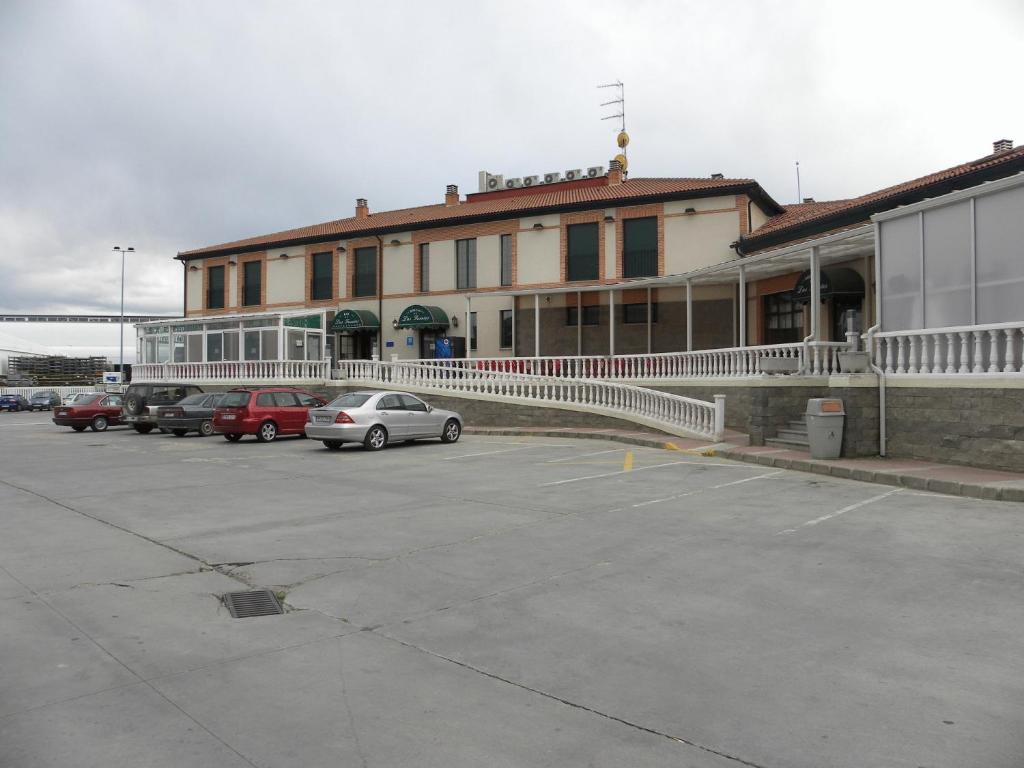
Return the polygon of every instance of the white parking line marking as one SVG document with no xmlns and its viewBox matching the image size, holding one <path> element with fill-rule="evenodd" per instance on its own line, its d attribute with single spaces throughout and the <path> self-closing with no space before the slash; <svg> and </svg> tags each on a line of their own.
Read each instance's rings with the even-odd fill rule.
<svg viewBox="0 0 1024 768">
<path fill-rule="evenodd" d="M 523 446 L 519 447 L 501 450 L 483 452 L 447 457 L 441 460 L 445 461 L 473 457 L 499 454 L 521 450 L 532 446 Z"/>
<path fill-rule="evenodd" d="M 786 470 L 777 470 L 777 471 L 733 481 L 719 485 L 711 486 L 712 489 L 718 489 L 767 478 L 773 477 L 783 473 Z"/>
<path fill-rule="evenodd" d="M 801 528 L 818 524 L 843 514 L 876 502 L 901 491 L 903 489 L 897 488 L 862 501 L 847 506 L 839 510 L 803 523 L 795 528 L 779 531 L 776 535 L 791 533 L 795 532 Z"/>
<path fill-rule="evenodd" d="M 543 463 L 556 463 L 570 461 L 583 458 L 611 453 L 622 452 L 625 448 L 618 448 L 616 449 L 604 450 L 561 458 L 557 459 L 549 460 Z"/>
<path fill-rule="evenodd" d="M 627 470 L 618 470 L 618 471 L 568 479 L 550 482 L 541 484 L 536 487 L 543 487 L 554 486 L 587 480 L 596 479 L 618 475 L 626 474 Z M 637 468 L 629 471 L 633 473 L 648 470 L 684 464 L 692 464 L 698 462 L 686 461 L 678 461 Z"/>
</svg>

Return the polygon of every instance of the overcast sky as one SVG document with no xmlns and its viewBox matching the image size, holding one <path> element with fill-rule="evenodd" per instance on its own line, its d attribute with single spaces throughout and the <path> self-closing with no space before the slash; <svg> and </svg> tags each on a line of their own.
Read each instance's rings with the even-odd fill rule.
<svg viewBox="0 0 1024 768">
<path fill-rule="evenodd" d="M 0 311 L 118 312 L 120 261 L 112 246 L 135 247 L 127 267 L 128 312 L 181 313 L 183 268 L 172 257 L 181 250 L 352 215 L 355 197 L 367 197 L 373 211 L 442 201 L 446 183 L 475 192 L 477 170 L 516 176 L 602 164 L 614 155 L 615 121 L 600 121 L 609 93 L 594 86 L 617 79 L 625 81 L 632 176 L 752 176 L 780 203 L 795 201 L 794 160 L 800 160 L 804 195 L 822 199 L 853 196 L 986 154 L 996 138 L 1024 139 L 1024 108 L 1019 96 L 1020 56 L 1024 46 L 1024 4 L 1020 0 L 901 2 L 729 2 L 724 0 L 627 2 L 301 2 L 152 2 L 0 0 Z"/>
</svg>

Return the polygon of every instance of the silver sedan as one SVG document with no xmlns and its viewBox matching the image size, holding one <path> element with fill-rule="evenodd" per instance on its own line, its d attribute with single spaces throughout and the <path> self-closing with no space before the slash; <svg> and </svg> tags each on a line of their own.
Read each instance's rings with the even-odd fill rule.
<svg viewBox="0 0 1024 768">
<path fill-rule="evenodd" d="M 462 416 L 456 412 L 437 409 L 409 393 L 369 391 L 348 393 L 340 396 L 326 406 L 309 410 L 305 431 L 306 437 L 322 440 L 327 449 L 338 450 L 345 442 L 361 442 L 367 450 L 381 450 L 389 443 L 424 438 L 440 438 L 442 442 L 451 443 L 459 439 L 462 429 Z"/>
</svg>

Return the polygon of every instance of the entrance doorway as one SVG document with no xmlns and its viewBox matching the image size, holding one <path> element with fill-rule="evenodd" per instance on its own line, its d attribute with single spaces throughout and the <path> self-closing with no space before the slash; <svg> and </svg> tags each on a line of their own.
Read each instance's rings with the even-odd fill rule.
<svg viewBox="0 0 1024 768">
<path fill-rule="evenodd" d="M 781 344 L 799 342 L 803 337 L 803 312 L 801 307 L 795 303 L 792 291 L 788 291 L 764 296 L 764 317 L 765 325 L 764 344 Z"/>
<path fill-rule="evenodd" d="M 337 352 L 338 360 L 357 360 L 362 359 L 367 360 L 372 359 L 376 337 L 376 332 L 358 332 L 338 333 Z"/>
</svg>

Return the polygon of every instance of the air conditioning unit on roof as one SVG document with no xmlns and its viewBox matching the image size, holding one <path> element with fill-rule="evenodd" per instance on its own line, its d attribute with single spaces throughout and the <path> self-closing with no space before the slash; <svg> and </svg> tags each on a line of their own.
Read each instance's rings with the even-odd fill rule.
<svg viewBox="0 0 1024 768">
<path fill-rule="evenodd" d="M 573 181 L 582 178 L 582 169 L 573 169 L 571 170 L 566 170 L 564 174 L 566 181 Z"/>
<path fill-rule="evenodd" d="M 544 174 L 544 183 L 547 184 L 557 183 L 557 182 L 561 181 L 561 174 L 558 172 L 549 172 Z"/>
<path fill-rule="evenodd" d="M 504 179 L 504 189 L 510 189 L 517 188 L 522 186 L 522 180 L 519 178 Z"/>
<path fill-rule="evenodd" d="M 523 177 L 522 185 L 525 187 L 529 187 L 537 185 L 540 183 L 540 177 L 536 175 L 529 176 Z"/>
<path fill-rule="evenodd" d="M 496 191 L 504 188 L 504 181 L 502 175 L 490 175 L 489 173 L 486 184 L 486 191 Z"/>
<path fill-rule="evenodd" d="M 605 167 L 601 166 L 588 167 L 586 174 L 588 178 L 595 178 L 604 175 L 604 168 Z"/>
</svg>

